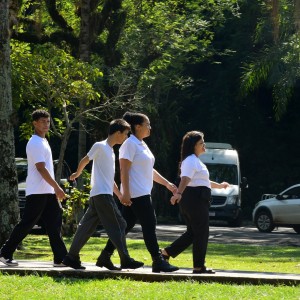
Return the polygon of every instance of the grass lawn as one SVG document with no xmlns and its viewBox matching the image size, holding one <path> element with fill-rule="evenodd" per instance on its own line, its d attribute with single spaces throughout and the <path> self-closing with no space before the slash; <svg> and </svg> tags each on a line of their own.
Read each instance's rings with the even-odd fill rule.
<svg viewBox="0 0 300 300">
<path fill-rule="evenodd" d="M 191 280 L 179 282 L 162 282 L 152 283 L 121 279 L 117 280 L 108 279 L 104 280 L 92 279 L 58 278 L 31 276 L 20 277 L 13 275 L 0 275 L 0 299 L 124 299 L 277 299 L 300 299 L 300 287 L 262 285 L 258 286 L 246 285 L 235 285 L 212 283 L 199 283 Z M 207 261 L 207 266 L 217 269 L 230 270 L 240 270 L 293 273 L 300 274 L 300 250 L 296 247 L 278 247 L 239 245 L 227 245 L 210 243 L 208 248 Z M 53 261 L 47 237 L 42 235 L 29 235 L 24 241 L 25 250 L 15 252 L 15 259 L 27 259 Z M 105 238 L 91 238 L 81 252 L 81 261 L 86 262 L 94 262 L 107 241 Z M 151 259 L 142 240 L 135 240 L 127 239 L 130 255 L 136 259 L 144 261 L 145 265 L 151 266 Z M 191 248 L 170 262 L 180 267 L 191 268 L 192 264 Z M 117 253 L 113 257 L 114 263 L 119 264 L 119 259 Z M 64 238 L 68 248 L 72 239 Z M 160 242 L 161 248 L 169 244 L 166 242 Z"/>
</svg>

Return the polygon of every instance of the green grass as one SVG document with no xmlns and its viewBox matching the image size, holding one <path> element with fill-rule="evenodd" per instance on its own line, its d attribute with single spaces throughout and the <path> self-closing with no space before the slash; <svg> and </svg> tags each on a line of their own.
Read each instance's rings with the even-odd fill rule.
<svg viewBox="0 0 300 300">
<path fill-rule="evenodd" d="M 275 287 L 267 285 L 258 286 L 244 285 L 229 285 L 214 283 L 205 283 L 201 284 L 192 281 L 180 282 L 173 282 L 153 283 L 128 280 L 118 280 L 106 279 L 106 280 L 61 278 L 40 277 L 31 275 L 24 277 L 0 275 L 1 284 L 0 287 L 0 299 L 14 299 L 12 300 L 36 299 L 40 300 L 45 299 L 49 300 L 72 299 L 120 299 L 124 300 L 145 299 L 208 299 L 206 300 L 215 299 L 230 300 L 235 299 L 239 300 L 244 299 L 271 299 L 278 300 L 287 299 L 291 300 L 300 298 L 300 287 L 295 287 L 281 286 Z"/>
<path fill-rule="evenodd" d="M 152 283 L 121 279 L 117 280 L 109 279 L 102 280 L 96 279 L 54 278 L 43 276 L 28 276 L 6 275 L 0 274 L 0 299 L 53 299 L 57 300 L 62 299 L 231 299 L 300 299 L 300 287 L 260 285 L 261 286 L 211 283 L 199 283 L 192 280 L 177 282 L 156 282 Z M 211 243 L 208 248 L 207 265 L 216 269 L 231 270 L 240 270 L 273 272 L 300 273 L 300 250 L 295 247 L 278 247 L 239 245 L 225 245 Z M 25 250 L 15 252 L 15 259 L 26 259 L 52 261 L 52 256 L 47 236 L 29 235 L 24 241 Z M 80 259 L 84 262 L 94 262 L 97 258 L 106 241 L 106 238 L 91 238 L 82 250 Z M 145 265 L 151 266 L 151 258 L 146 249 L 143 241 L 127 239 L 128 247 L 131 256 L 145 262 Z M 181 267 L 192 268 L 191 248 L 172 260 L 173 264 Z M 112 259 L 117 265 L 120 261 L 116 253 Z M 68 248 L 72 239 L 64 238 Z M 166 242 L 160 242 L 161 248 L 169 244 Z"/>
</svg>

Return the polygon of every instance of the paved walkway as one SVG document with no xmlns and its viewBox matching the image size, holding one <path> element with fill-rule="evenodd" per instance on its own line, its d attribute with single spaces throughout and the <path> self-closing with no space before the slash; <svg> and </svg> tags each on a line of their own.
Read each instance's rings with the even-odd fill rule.
<svg viewBox="0 0 300 300">
<path fill-rule="evenodd" d="M 134 270 L 110 271 L 105 268 L 96 267 L 93 263 L 83 263 L 87 270 L 74 270 L 68 267 L 58 268 L 52 266 L 52 262 L 47 262 L 24 260 L 19 260 L 19 266 L 15 267 L 8 267 L 0 262 L 0 272 L 6 274 L 10 274 L 27 275 L 32 274 L 45 275 L 53 277 L 65 277 L 88 278 L 104 279 L 105 278 L 128 278 L 136 280 L 151 282 L 186 280 L 191 280 L 201 282 L 211 282 L 243 284 L 252 284 L 293 285 L 300 285 L 300 275 L 283 273 L 257 272 L 226 270 L 215 270 L 216 274 L 192 274 L 192 269 L 181 269 L 172 273 L 152 273 L 151 267 L 145 267 Z"/>
<path fill-rule="evenodd" d="M 68 267 L 60 268 L 54 268 L 51 262 L 47 262 L 24 260 L 19 260 L 19 267 L 8 267 L 0 262 L 0 272 L 6 274 L 16 274 L 23 275 L 34 274 L 56 277 L 98 278 L 96 279 L 111 278 L 128 278 L 136 280 L 152 282 L 157 281 L 191 280 L 201 282 L 215 282 L 224 283 L 247 284 L 300 285 L 300 274 L 275 273 L 267 272 L 259 272 L 228 270 L 215 270 L 216 274 L 192 274 L 192 269 L 181 269 L 172 273 L 153 273 L 150 267 L 145 267 L 134 270 L 110 271 L 104 268 L 96 267 L 94 263 L 83 263 L 87 270 L 74 270 Z M 157 225 L 157 233 L 159 240 L 167 240 L 172 241 L 185 230 L 185 226 L 173 226 Z M 227 232 L 217 233 L 212 232 L 210 238 L 210 242 L 214 242 L 214 239 L 221 243 L 227 240 L 232 242 L 232 238 L 228 238 Z M 128 238 L 136 238 L 141 239 L 141 229 L 138 224 L 128 235 Z M 106 233 L 101 231 L 97 234 L 105 237 Z M 250 236 L 249 240 L 253 243 L 253 239 Z M 242 241 L 237 240 L 238 243 Z"/>
</svg>

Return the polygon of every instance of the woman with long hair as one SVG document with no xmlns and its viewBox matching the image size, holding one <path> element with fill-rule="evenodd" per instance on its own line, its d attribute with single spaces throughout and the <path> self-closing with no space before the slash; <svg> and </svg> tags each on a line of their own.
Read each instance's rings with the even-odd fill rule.
<svg viewBox="0 0 300 300">
<path fill-rule="evenodd" d="M 218 183 L 209 180 L 209 172 L 206 166 L 200 161 L 199 156 L 205 152 L 204 133 L 197 131 L 191 131 L 186 133 L 182 140 L 181 149 L 181 154 L 180 173 L 181 180 L 176 194 L 171 197 L 171 202 L 174 206 L 177 202 L 187 225 L 187 230 L 168 247 L 162 249 L 162 254 L 167 261 L 171 257 L 175 257 L 191 245 L 192 245 L 193 261 L 193 274 L 204 273 L 216 273 L 211 269 L 206 268 L 205 262 L 209 233 L 209 210 L 211 198 L 211 188 L 226 188 L 230 185 L 226 182 Z"/>
</svg>

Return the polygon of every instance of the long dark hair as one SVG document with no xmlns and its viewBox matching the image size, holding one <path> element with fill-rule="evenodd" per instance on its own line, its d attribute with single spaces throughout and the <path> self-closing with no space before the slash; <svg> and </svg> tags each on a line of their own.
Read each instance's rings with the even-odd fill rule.
<svg viewBox="0 0 300 300">
<path fill-rule="evenodd" d="M 198 131 L 190 131 L 185 134 L 182 140 L 181 149 L 181 161 L 180 163 L 187 157 L 190 155 L 195 153 L 195 146 L 197 142 L 204 139 L 204 135 L 202 132 Z"/>
<path fill-rule="evenodd" d="M 148 117 L 144 114 L 140 113 L 128 112 L 126 112 L 123 116 L 122 118 L 130 124 L 131 128 L 131 131 L 134 135 L 135 133 L 135 126 L 137 125 L 141 125 L 147 118 Z"/>
</svg>

